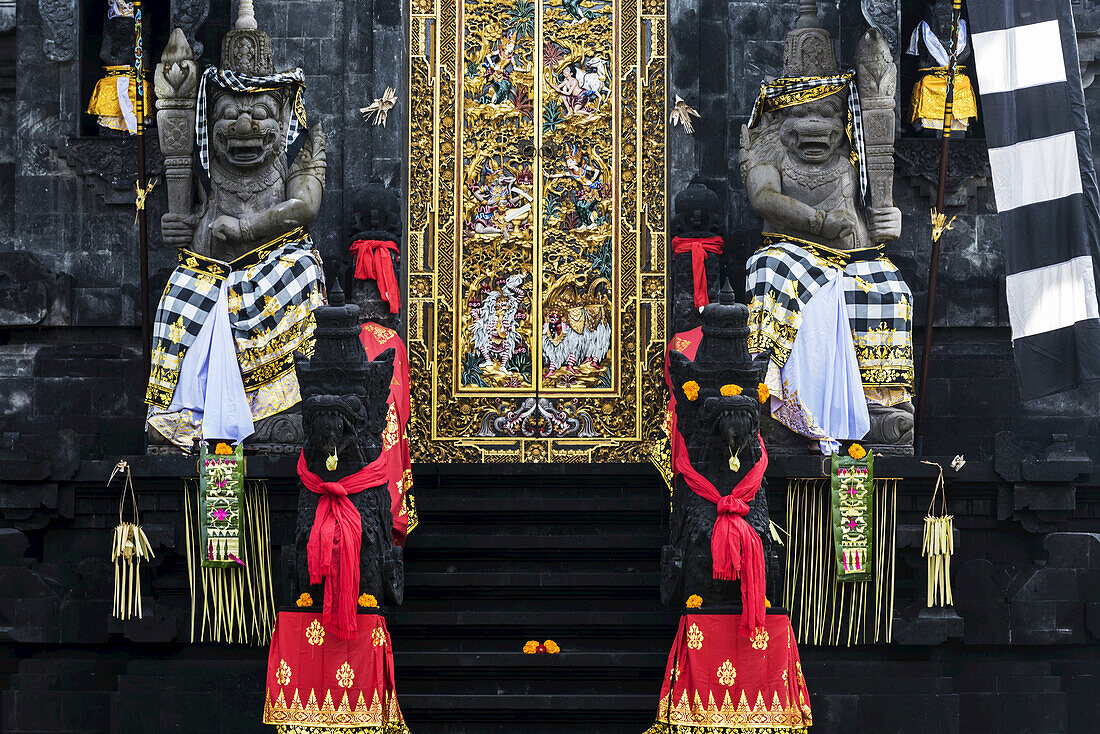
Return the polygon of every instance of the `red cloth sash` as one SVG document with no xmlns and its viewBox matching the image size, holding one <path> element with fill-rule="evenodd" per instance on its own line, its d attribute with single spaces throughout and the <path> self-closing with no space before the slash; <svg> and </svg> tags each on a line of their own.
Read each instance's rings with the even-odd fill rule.
<svg viewBox="0 0 1100 734">
<path fill-rule="evenodd" d="M 307 547 L 307 560 L 311 585 L 325 580 L 323 623 L 326 629 L 342 639 L 351 639 L 357 632 L 356 612 L 360 573 L 360 556 L 362 537 L 361 515 L 348 496 L 385 483 L 387 467 L 385 457 L 381 456 L 354 474 L 335 482 L 326 482 L 308 469 L 303 450 L 297 466 L 298 475 L 305 487 L 320 496 Z"/>
<path fill-rule="evenodd" d="M 369 359 L 373 360 L 387 348 L 395 348 L 394 366 L 388 399 L 389 408 L 386 427 L 383 433 L 383 454 L 386 458 L 388 467 L 387 473 L 393 519 L 393 536 L 395 545 L 404 545 L 411 521 L 405 497 L 412 489 L 413 483 L 409 445 L 406 428 L 410 413 L 410 392 L 407 349 L 397 332 L 368 321 L 362 326 L 360 338 Z"/>
<path fill-rule="evenodd" d="M 398 313 L 401 305 L 400 290 L 397 284 L 389 251 L 399 251 L 399 246 L 391 241 L 369 240 L 356 240 L 351 246 L 350 250 L 356 253 L 356 265 L 354 275 L 357 279 L 373 279 L 377 282 L 381 296 L 389 303 L 390 313 Z"/>
<path fill-rule="evenodd" d="M 675 412 L 676 399 L 669 372 L 669 352 L 675 349 L 694 361 L 702 339 L 702 327 L 676 334 L 665 351 L 665 378 L 669 393 L 669 431 L 673 471 L 682 475 L 690 488 L 698 495 L 718 505 L 718 513 L 712 534 L 713 578 L 724 580 L 741 579 L 741 588 L 743 611 L 741 618 L 749 632 L 763 622 L 765 589 L 764 560 L 761 539 L 743 518 L 748 511 L 748 504 L 759 490 L 768 461 L 767 453 L 762 439 L 758 436 L 762 453 L 761 457 L 728 495 L 723 497 L 714 486 L 690 464 L 685 441 L 678 428 Z"/>
<path fill-rule="evenodd" d="M 723 240 L 719 235 L 706 238 L 688 238 L 674 237 L 672 245 L 674 254 L 691 253 L 693 279 L 694 305 L 700 309 L 709 303 L 709 299 L 705 269 L 705 261 L 709 253 L 720 254 L 723 250 Z"/>
</svg>

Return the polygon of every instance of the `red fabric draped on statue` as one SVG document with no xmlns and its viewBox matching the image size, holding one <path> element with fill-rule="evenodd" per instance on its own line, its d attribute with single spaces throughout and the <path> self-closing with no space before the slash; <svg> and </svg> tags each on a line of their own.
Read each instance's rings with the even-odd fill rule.
<svg viewBox="0 0 1100 734">
<path fill-rule="evenodd" d="M 343 639 L 349 639 L 355 636 L 357 603 L 360 575 L 360 554 L 362 538 L 361 515 L 348 496 L 386 483 L 388 465 L 383 455 L 354 474 L 335 482 L 325 482 L 308 468 L 303 451 L 297 466 L 297 472 L 304 486 L 310 491 L 320 495 L 307 546 L 307 561 L 311 584 L 325 582 L 323 621 L 326 630 Z"/>
<path fill-rule="evenodd" d="M 391 313 L 398 313 L 401 305 L 400 290 L 397 283 L 389 253 L 399 251 L 399 246 L 391 241 L 369 240 L 355 240 L 349 249 L 356 254 L 356 265 L 354 275 L 357 279 L 375 279 L 382 297 L 388 302 Z"/>
<path fill-rule="evenodd" d="M 388 631 L 383 616 L 376 613 L 359 615 L 358 633 L 350 639 L 339 639 L 327 633 L 316 612 L 279 612 L 269 651 L 263 723 L 282 727 L 303 726 L 362 731 L 376 729 L 390 734 L 407 733 L 396 695 L 393 658 Z"/>
<path fill-rule="evenodd" d="M 719 235 L 706 238 L 691 238 L 673 237 L 673 254 L 691 253 L 692 263 L 694 303 L 696 308 L 701 309 L 709 303 L 709 298 L 705 268 L 705 261 L 709 253 L 720 254 L 723 250 L 723 240 Z"/>
<path fill-rule="evenodd" d="M 812 715 L 793 630 L 786 615 L 768 615 L 763 624 L 748 637 L 738 634 L 728 615 L 687 613 L 683 615 L 668 660 L 658 711 L 657 722 L 646 734 L 669 734 L 681 732 L 752 732 L 756 734 L 777 734 L 781 732 L 805 732 L 812 724 Z"/>
<path fill-rule="evenodd" d="M 675 416 L 676 400 L 668 368 L 669 352 L 675 349 L 694 361 L 702 336 L 702 328 L 676 334 L 671 341 L 665 355 L 665 380 L 670 393 L 669 412 L 672 470 L 682 475 L 690 488 L 699 496 L 717 505 L 718 513 L 712 533 L 713 578 L 724 580 L 741 579 L 741 591 L 743 610 L 742 619 L 746 632 L 750 632 L 763 622 L 765 611 L 765 582 L 764 559 L 761 539 L 743 517 L 748 511 L 748 504 L 759 490 L 768 461 L 767 454 L 762 438 L 758 436 L 762 456 L 731 491 L 723 496 L 712 483 L 691 466 L 684 439 L 678 428 Z"/>
<path fill-rule="evenodd" d="M 383 454 L 386 458 L 393 519 L 393 536 L 395 545 L 403 545 L 408 533 L 415 528 L 417 521 L 414 501 L 412 497 L 413 480 L 409 447 L 406 428 L 410 413 L 410 393 L 408 363 L 406 347 L 397 332 L 368 321 L 362 326 L 360 338 L 369 359 L 373 360 L 387 348 L 395 348 L 395 358 L 388 402 L 387 424 L 383 434 Z"/>
</svg>

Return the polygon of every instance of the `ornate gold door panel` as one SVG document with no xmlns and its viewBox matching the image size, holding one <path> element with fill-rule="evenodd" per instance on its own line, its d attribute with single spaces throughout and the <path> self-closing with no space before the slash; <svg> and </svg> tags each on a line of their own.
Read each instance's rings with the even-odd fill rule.
<svg viewBox="0 0 1100 734">
<path fill-rule="evenodd" d="M 415 461 L 592 461 L 645 462 L 663 437 L 663 350 L 666 339 L 666 28 L 664 0 L 413 0 L 410 46 L 410 90 L 408 330 L 413 409 L 408 431 Z"/>
</svg>

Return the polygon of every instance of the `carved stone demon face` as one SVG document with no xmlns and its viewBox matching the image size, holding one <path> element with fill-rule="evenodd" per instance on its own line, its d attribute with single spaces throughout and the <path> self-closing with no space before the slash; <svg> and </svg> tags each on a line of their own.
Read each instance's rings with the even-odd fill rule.
<svg viewBox="0 0 1100 734">
<path fill-rule="evenodd" d="M 247 172 L 269 165 L 280 150 L 282 135 L 283 104 L 279 95 L 268 93 L 227 93 L 219 94 L 214 103 L 212 115 L 212 146 L 214 159 L 240 172 Z"/>
<path fill-rule="evenodd" d="M 366 431 L 367 412 L 360 395 L 313 395 L 304 399 L 302 406 L 303 420 L 307 444 L 306 449 L 307 459 L 317 458 L 334 454 L 352 453 L 352 459 L 357 452 L 355 444 Z"/>
<path fill-rule="evenodd" d="M 789 153 L 804 163 L 818 165 L 830 162 L 842 154 L 841 147 L 846 142 L 845 131 L 847 113 L 844 101 L 839 93 L 818 100 L 781 109 L 781 120 L 779 129 L 780 141 Z"/>
<path fill-rule="evenodd" d="M 729 455 L 739 454 L 742 458 L 754 453 L 760 428 L 760 405 L 756 399 L 743 395 L 706 398 L 698 415 L 698 425 L 700 430 L 709 432 L 706 442 L 710 449 L 720 449 L 724 452 L 728 447 Z"/>
</svg>

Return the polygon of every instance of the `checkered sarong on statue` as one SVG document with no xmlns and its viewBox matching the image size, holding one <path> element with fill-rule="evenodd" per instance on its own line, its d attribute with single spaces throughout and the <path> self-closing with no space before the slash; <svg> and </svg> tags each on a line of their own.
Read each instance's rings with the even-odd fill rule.
<svg viewBox="0 0 1100 734">
<path fill-rule="evenodd" d="M 758 124 L 764 113 L 774 112 L 780 109 L 806 103 L 842 92 L 847 90 L 848 118 L 846 124 L 846 131 L 850 146 L 850 162 L 858 169 L 862 204 L 867 204 L 869 179 L 866 164 L 861 107 L 854 71 L 849 70 L 836 76 L 824 77 L 785 77 L 763 82 L 749 118 L 748 127 L 751 128 Z"/>
<path fill-rule="evenodd" d="M 229 317 L 246 392 L 252 392 L 294 370 L 294 351 L 311 352 L 314 321 L 312 310 L 325 302 L 322 262 L 308 234 L 300 227 L 229 263 L 201 256 L 184 249 L 179 252 L 179 265 L 172 273 L 160 301 L 154 323 L 152 365 L 145 403 L 164 409 L 170 406 L 184 357 L 216 304 L 222 280 L 228 280 Z"/>
<path fill-rule="evenodd" d="M 867 388 L 911 388 L 913 380 L 912 347 L 912 296 L 900 273 L 879 247 L 840 251 L 778 235 L 766 235 L 765 244 L 748 261 L 750 352 L 762 352 L 770 347 L 776 366 L 783 366 L 791 352 L 802 318 L 801 309 L 819 289 L 834 276 L 830 272 L 843 271 L 846 306 L 862 380 Z"/>
<path fill-rule="evenodd" d="M 209 149 L 207 109 L 207 86 L 209 81 L 224 89 L 239 92 L 258 92 L 274 90 L 284 86 L 291 86 L 293 95 L 293 108 L 287 126 L 287 132 L 283 151 L 288 150 L 293 143 L 307 126 L 307 122 L 302 96 L 305 81 L 304 74 L 300 68 L 265 76 L 255 76 L 209 66 L 204 71 L 201 78 L 196 103 L 196 139 L 200 165 L 204 171 L 209 171 Z"/>
</svg>

